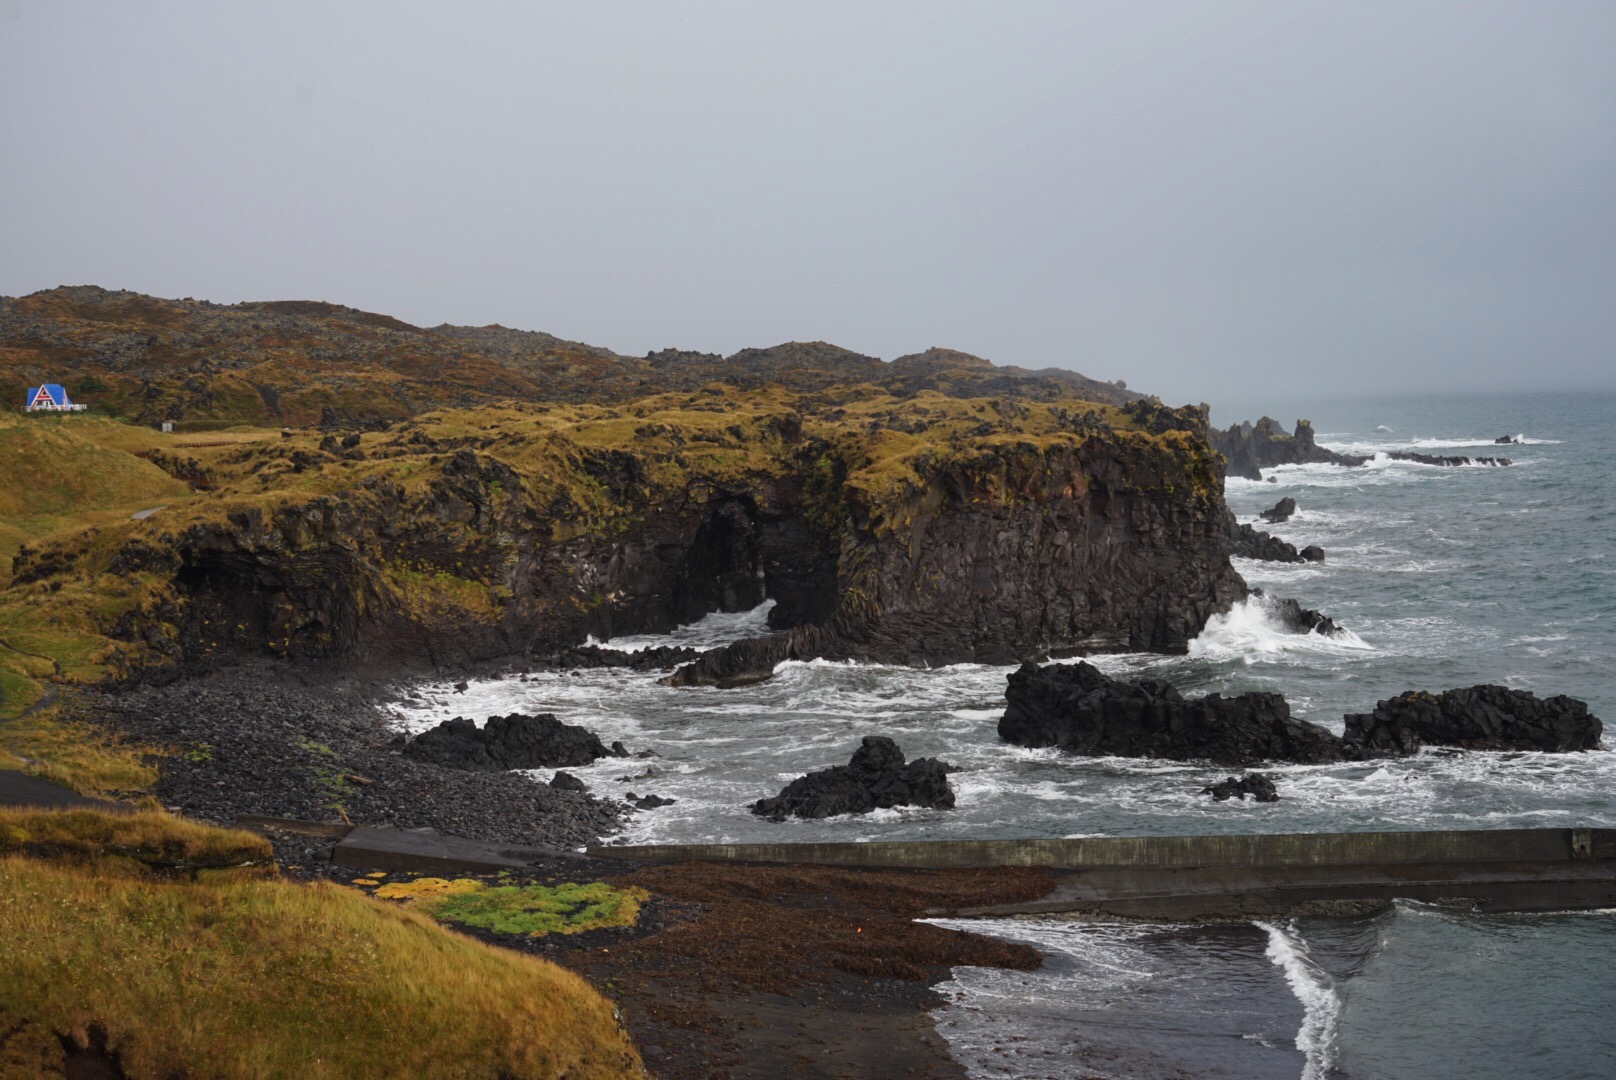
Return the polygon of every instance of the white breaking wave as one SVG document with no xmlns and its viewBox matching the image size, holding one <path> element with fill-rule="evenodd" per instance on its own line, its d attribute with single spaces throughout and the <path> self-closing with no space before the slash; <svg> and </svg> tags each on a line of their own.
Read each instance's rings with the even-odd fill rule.
<svg viewBox="0 0 1616 1080">
<path fill-rule="evenodd" d="M 1214 661 L 1238 659 L 1249 665 L 1262 661 L 1272 661 L 1288 654 L 1342 654 L 1374 651 L 1357 634 L 1345 629 L 1337 635 L 1326 635 L 1313 631 L 1304 634 L 1293 632 L 1278 621 L 1273 612 L 1273 602 L 1266 597 L 1253 596 L 1236 604 L 1226 613 L 1210 618 L 1201 633 L 1189 643 L 1189 657 Z"/>
<path fill-rule="evenodd" d="M 1301 1080 L 1326 1080 L 1334 1060 L 1336 1035 L 1342 1001 L 1336 991 L 1334 979 L 1310 958 L 1305 940 L 1292 927 L 1282 928 L 1276 925 L 1260 921 L 1255 924 L 1269 935 L 1268 958 L 1283 972 L 1292 991 L 1304 1007 L 1303 1022 L 1296 1036 L 1295 1045 L 1307 1058 Z"/>
<path fill-rule="evenodd" d="M 626 635 L 602 641 L 591 635 L 585 644 L 629 651 L 660 647 L 687 647 L 701 649 L 715 648 L 740 640 L 769 633 L 767 618 L 776 601 L 769 599 L 747 611 L 732 613 L 714 612 L 693 623 L 680 626 L 665 634 Z"/>
</svg>

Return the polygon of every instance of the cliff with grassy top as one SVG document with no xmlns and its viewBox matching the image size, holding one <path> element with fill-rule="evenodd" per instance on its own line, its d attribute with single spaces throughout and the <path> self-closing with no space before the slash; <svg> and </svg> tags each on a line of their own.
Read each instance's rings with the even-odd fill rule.
<svg viewBox="0 0 1616 1080">
<path fill-rule="evenodd" d="M 649 395 L 623 404 L 504 404 L 429 412 L 376 431 L 261 430 L 171 436 L 98 417 L 54 416 L 0 419 L 0 439 L 31 447 L 12 493 L 12 577 L 0 597 L 0 676 L 12 714 L 39 698 L 51 684 L 195 669 L 242 653 L 391 663 L 403 658 L 445 666 L 493 656 L 542 654 L 597 637 L 664 630 L 713 610 L 741 610 L 773 597 L 775 628 L 835 627 L 836 652 L 904 662 L 1005 660 L 1057 650 L 1182 647 L 1206 616 L 1240 592 L 1221 546 L 1219 460 L 1205 447 L 1203 414 L 1139 401 L 1124 407 L 1072 399 L 955 398 L 930 389 L 902 398 L 865 384 L 808 392 L 711 384 L 692 392 Z"/>
</svg>

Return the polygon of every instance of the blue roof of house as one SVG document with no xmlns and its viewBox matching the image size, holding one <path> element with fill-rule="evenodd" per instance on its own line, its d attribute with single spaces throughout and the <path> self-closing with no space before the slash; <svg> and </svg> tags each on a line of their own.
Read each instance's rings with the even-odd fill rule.
<svg viewBox="0 0 1616 1080">
<path fill-rule="evenodd" d="M 47 395 L 53 404 L 59 407 L 70 403 L 64 387 L 59 384 L 50 383 L 29 389 L 25 403 L 31 406 L 35 404 L 41 391 Z"/>
</svg>

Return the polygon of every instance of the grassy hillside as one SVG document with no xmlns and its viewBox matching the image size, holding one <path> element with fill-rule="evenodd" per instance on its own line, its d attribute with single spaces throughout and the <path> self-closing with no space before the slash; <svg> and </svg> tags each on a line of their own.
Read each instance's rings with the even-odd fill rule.
<svg viewBox="0 0 1616 1080">
<path fill-rule="evenodd" d="M 726 356 L 668 350 L 636 358 L 542 333 L 493 326 L 420 328 L 386 316 L 320 302 L 298 301 L 221 305 L 80 286 L 54 289 L 19 298 L 0 298 L 0 402 L 21 402 L 24 388 L 42 381 L 62 382 L 78 400 L 105 414 L 147 421 L 174 419 L 184 431 L 238 424 L 312 426 L 394 421 L 438 408 L 472 406 L 500 400 L 564 402 L 627 401 L 649 393 L 690 391 L 715 381 L 753 389 L 773 384 L 804 393 L 865 382 L 902 396 L 929 389 L 955 396 L 1007 395 L 1045 400 L 1074 395 L 1119 404 L 1139 395 L 1067 370 L 1004 367 L 952 350 L 933 349 L 888 363 L 822 342 L 785 344 Z"/>
<path fill-rule="evenodd" d="M 226 1078 L 494 1077 L 579 1079 L 642 1076 L 637 1054 L 617 1023 L 614 1008 L 580 979 L 542 960 L 493 948 L 445 930 L 423 915 L 329 884 L 300 885 L 263 876 L 267 847 L 259 838 L 153 814 L 125 816 L 0 811 L 0 981 L 0 1080 L 63 1076 L 66 1045 L 115 1063 L 130 1080 L 158 1080 L 179 1075 Z M 219 868 L 176 872 L 174 864 L 205 863 Z M 227 868 L 253 862 L 247 874 Z"/>
</svg>

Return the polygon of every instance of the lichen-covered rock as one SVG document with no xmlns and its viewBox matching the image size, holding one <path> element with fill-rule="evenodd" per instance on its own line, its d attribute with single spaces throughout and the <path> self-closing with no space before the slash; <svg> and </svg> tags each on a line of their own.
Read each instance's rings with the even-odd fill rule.
<svg viewBox="0 0 1616 1080">
<path fill-rule="evenodd" d="M 1322 763 L 1344 760 L 1350 756 L 1340 740 L 1327 730 L 1293 718 L 1282 694 L 1249 693 L 1230 698 L 1217 694 L 1187 700 L 1170 684 L 1156 679 L 1133 682 L 1112 679 L 1087 663 L 1039 665 L 1027 663 L 1008 677 L 1006 710 L 997 727 L 1002 740 L 1026 747 L 1054 747 L 1071 754 L 1213 761 L 1221 765 L 1246 766 L 1263 761 Z"/>
<path fill-rule="evenodd" d="M 956 799 L 946 777 L 953 767 L 931 757 L 908 762 L 893 740 L 887 737 L 866 736 L 848 764 L 810 773 L 791 782 L 775 797 L 760 800 L 751 807 L 752 813 L 780 822 L 789 817 L 822 818 L 844 814 L 866 813 L 876 809 L 912 805 L 936 809 L 953 809 Z"/>
<path fill-rule="evenodd" d="M 612 754 L 595 734 L 582 727 L 562 723 L 552 714 L 502 716 L 490 717 L 481 729 L 470 718 L 456 717 L 418 735 L 402 748 L 405 756 L 451 768 L 485 771 L 583 766 Z"/>
<path fill-rule="evenodd" d="M 1562 752 L 1599 749 L 1603 722 L 1589 713 L 1587 703 L 1562 695 L 1541 699 L 1531 693 L 1495 685 L 1480 685 L 1466 689 L 1453 689 L 1437 694 L 1414 690 L 1378 703 L 1372 713 L 1347 714 L 1344 739 L 1348 746 L 1379 757 L 1412 754 L 1424 746 L 1443 746 L 1479 750 L 1523 750 Z"/>
</svg>

